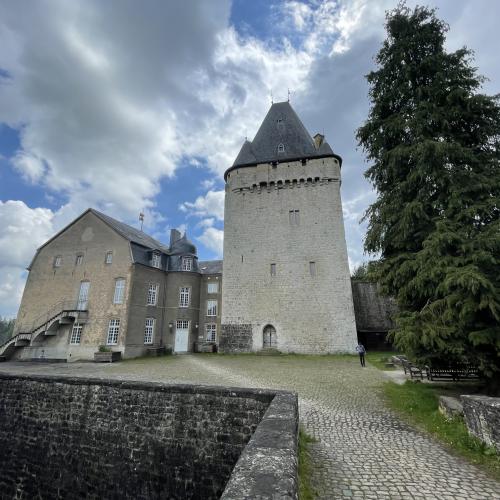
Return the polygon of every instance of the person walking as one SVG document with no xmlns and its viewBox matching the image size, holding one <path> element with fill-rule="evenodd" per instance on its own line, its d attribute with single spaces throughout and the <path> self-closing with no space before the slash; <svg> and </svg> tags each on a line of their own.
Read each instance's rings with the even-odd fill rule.
<svg viewBox="0 0 500 500">
<path fill-rule="evenodd" d="M 356 352 L 359 354 L 361 366 L 364 367 L 365 367 L 365 356 L 366 350 L 363 344 L 359 343 L 358 344 L 356 347 Z"/>
</svg>

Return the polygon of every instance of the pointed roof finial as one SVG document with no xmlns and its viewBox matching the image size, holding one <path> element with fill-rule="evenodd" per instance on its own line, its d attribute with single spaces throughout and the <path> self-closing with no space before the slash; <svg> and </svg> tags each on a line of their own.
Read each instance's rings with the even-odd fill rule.
<svg viewBox="0 0 500 500">
<path fill-rule="evenodd" d="M 144 214 L 142 211 L 141 211 L 139 215 L 139 220 L 141 224 L 141 231 L 143 231 Z"/>
<path fill-rule="evenodd" d="M 290 102 L 290 93 L 291 95 L 290 90 L 288 87 L 287 90 L 288 97 L 287 98 L 287 102 Z"/>
<path fill-rule="evenodd" d="M 271 105 L 275 104 L 273 102 L 273 94 L 272 89 L 270 93 L 271 101 Z"/>
</svg>

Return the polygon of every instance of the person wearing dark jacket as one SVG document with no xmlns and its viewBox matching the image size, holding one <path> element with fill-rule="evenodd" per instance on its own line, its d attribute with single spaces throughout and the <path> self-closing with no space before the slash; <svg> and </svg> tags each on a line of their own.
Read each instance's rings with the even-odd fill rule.
<svg viewBox="0 0 500 500">
<path fill-rule="evenodd" d="M 356 347 L 356 352 L 359 354 L 361 366 L 364 367 L 365 367 L 365 356 L 366 350 L 364 346 L 360 343 L 358 343 L 358 344 Z"/>
</svg>

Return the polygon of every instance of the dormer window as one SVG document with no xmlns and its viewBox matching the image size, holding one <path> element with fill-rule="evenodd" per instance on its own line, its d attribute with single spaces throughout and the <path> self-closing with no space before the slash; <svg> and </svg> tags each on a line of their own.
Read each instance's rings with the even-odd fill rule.
<svg viewBox="0 0 500 500">
<path fill-rule="evenodd" d="M 192 271 L 193 263 L 193 259 L 190 257 L 182 257 L 182 270 L 185 271 Z"/>
<path fill-rule="evenodd" d="M 158 253 L 154 253 L 152 254 L 151 263 L 152 267 L 157 268 L 161 268 L 161 255 Z"/>
<path fill-rule="evenodd" d="M 283 145 L 282 143 L 278 145 L 278 153 L 283 153 L 285 152 L 285 148 L 284 143 Z"/>
</svg>

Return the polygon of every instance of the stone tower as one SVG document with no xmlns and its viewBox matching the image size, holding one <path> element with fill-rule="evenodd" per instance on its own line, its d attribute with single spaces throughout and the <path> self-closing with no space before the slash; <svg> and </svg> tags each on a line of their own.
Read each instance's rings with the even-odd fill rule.
<svg viewBox="0 0 500 500">
<path fill-rule="evenodd" d="M 272 105 L 253 141 L 245 141 L 233 165 L 225 172 L 224 282 L 222 304 L 222 321 L 219 347 L 222 352 L 241 352 L 275 348 L 283 352 L 316 353 L 353 352 L 357 340 L 340 193 L 340 170 L 342 161 L 319 133 L 312 139 L 288 101 Z"/>
</svg>

